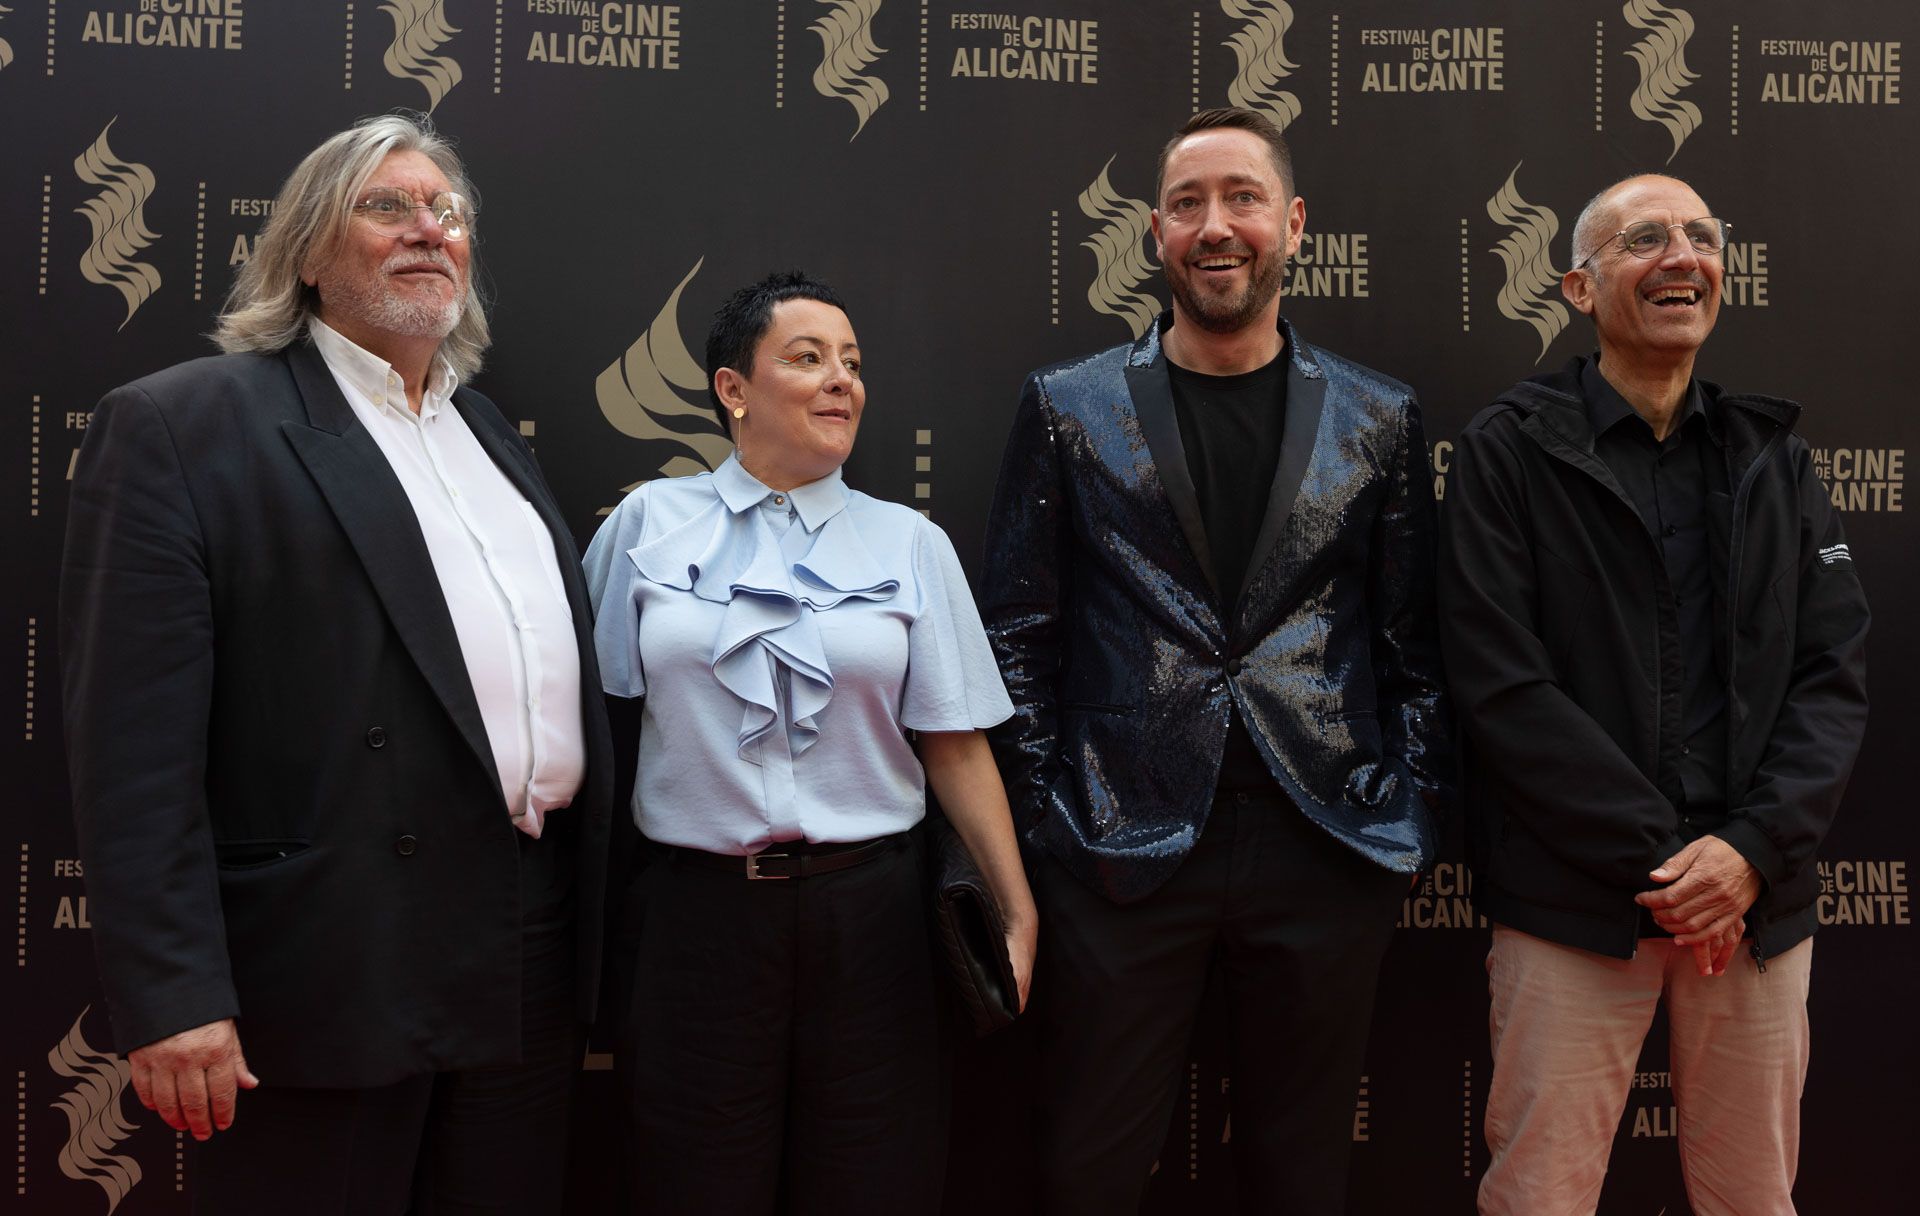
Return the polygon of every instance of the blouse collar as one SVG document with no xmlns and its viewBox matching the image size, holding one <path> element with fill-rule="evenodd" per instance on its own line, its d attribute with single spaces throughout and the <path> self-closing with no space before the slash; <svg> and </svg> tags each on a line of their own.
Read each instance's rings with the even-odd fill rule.
<svg viewBox="0 0 1920 1216">
<path fill-rule="evenodd" d="M 793 506 L 807 531 L 814 532 L 846 508 L 849 492 L 839 468 L 827 476 L 785 492 L 784 496 Z M 714 487 L 729 511 L 737 515 L 782 492 L 772 490 L 743 468 L 736 453 L 731 454 L 713 474 Z"/>
</svg>

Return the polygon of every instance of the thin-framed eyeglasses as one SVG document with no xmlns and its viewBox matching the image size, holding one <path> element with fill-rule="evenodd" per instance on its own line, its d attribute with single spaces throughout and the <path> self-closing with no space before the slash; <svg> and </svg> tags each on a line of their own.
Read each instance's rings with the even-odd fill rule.
<svg viewBox="0 0 1920 1216">
<path fill-rule="evenodd" d="M 1670 245 L 1670 230 L 1680 229 L 1693 249 L 1702 256 L 1717 256 L 1722 252 L 1732 226 L 1729 222 L 1713 217 L 1703 217 L 1684 222 L 1664 225 L 1652 220 L 1639 221 L 1615 233 L 1573 267 L 1578 270 L 1588 264 L 1610 243 L 1618 241 L 1626 253 L 1643 260 L 1661 256 Z"/>
<path fill-rule="evenodd" d="M 413 222 L 415 212 L 422 209 L 429 211 L 440 227 L 445 240 L 457 242 L 465 240 L 471 234 L 477 213 L 468 199 L 456 192 L 439 192 L 428 203 L 421 203 L 407 191 L 391 187 L 379 187 L 367 191 L 351 209 L 382 229 L 398 229 Z"/>
</svg>

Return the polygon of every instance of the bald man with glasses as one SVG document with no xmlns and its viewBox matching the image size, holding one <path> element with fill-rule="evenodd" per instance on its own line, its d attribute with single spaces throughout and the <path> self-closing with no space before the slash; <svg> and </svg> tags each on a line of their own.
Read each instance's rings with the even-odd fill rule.
<svg viewBox="0 0 1920 1216">
<path fill-rule="evenodd" d="M 1643 1039 L 1660 1001 L 1667 1003 L 1682 1172 L 1695 1216 L 1790 1215 L 1809 1036 L 1806 1007 L 1818 886 L 1814 855 L 1834 819 L 1865 726 L 1864 643 L 1870 618 L 1848 545 L 1795 425 L 1801 407 L 1776 397 L 1736 394 L 1694 376 L 1695 359 L 1717 319 L 1728 228 L 1683 181 L 1645 174 L 1611 185 L 1582 210 L 1562 293 L 1594 325 L 1599 352 L 1515 385 L 1471 422 L 1458 440 L 1441 522 L 1440 613 L 1447 670 L 1467 744 L 1466 799 L 1476 901 L 1495 926 L 1489 966 L 1494 1069 L 1485 1124 L 1492 1158 L 1478 1195 L 1483 1216 L 1571 1216 L 1594 1213 Z"/>
</svg>

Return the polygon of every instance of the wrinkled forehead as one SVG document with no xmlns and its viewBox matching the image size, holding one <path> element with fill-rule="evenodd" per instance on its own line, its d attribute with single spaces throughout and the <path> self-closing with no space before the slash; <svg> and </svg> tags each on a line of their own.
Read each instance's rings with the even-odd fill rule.
<svg viewBox="0 0 1920 1216">
<path fill-rule="evenodd" d="M 1607 229 L 1618 229 L 1642 220 L 1654 220 L 1666 223 L 1683 222 L 1712 214 L 1703 199 L 1686 183 L 1664 176 L 1644 176 L 1626 180 L 1615 187 L 1601 201 Z"/>
<path fill-rule="evenodd" d="M 455 189 L 438 164 L 425 154 L 417 151 L 396 151 L 389 154 L 379 162 L 361 185 L 360 190 L 385 187 L 403 189 L 423 199 L 431 199 L 434 195 Z"/>
</svg>

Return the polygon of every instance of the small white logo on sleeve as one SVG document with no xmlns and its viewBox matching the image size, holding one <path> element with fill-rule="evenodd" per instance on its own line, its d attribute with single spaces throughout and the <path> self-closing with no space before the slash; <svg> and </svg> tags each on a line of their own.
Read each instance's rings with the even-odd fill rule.
<svg viewBox="0 0 1920 1216">
<path fill-rule="evenodd" d="M 1820 562 L 1824 565 L 1830 565 L 1844 561 L 1851 564 L 1852 560 L 1849 547 L 1845 542 L 1822 548 L 1817 552 Z"/>
</svg>

